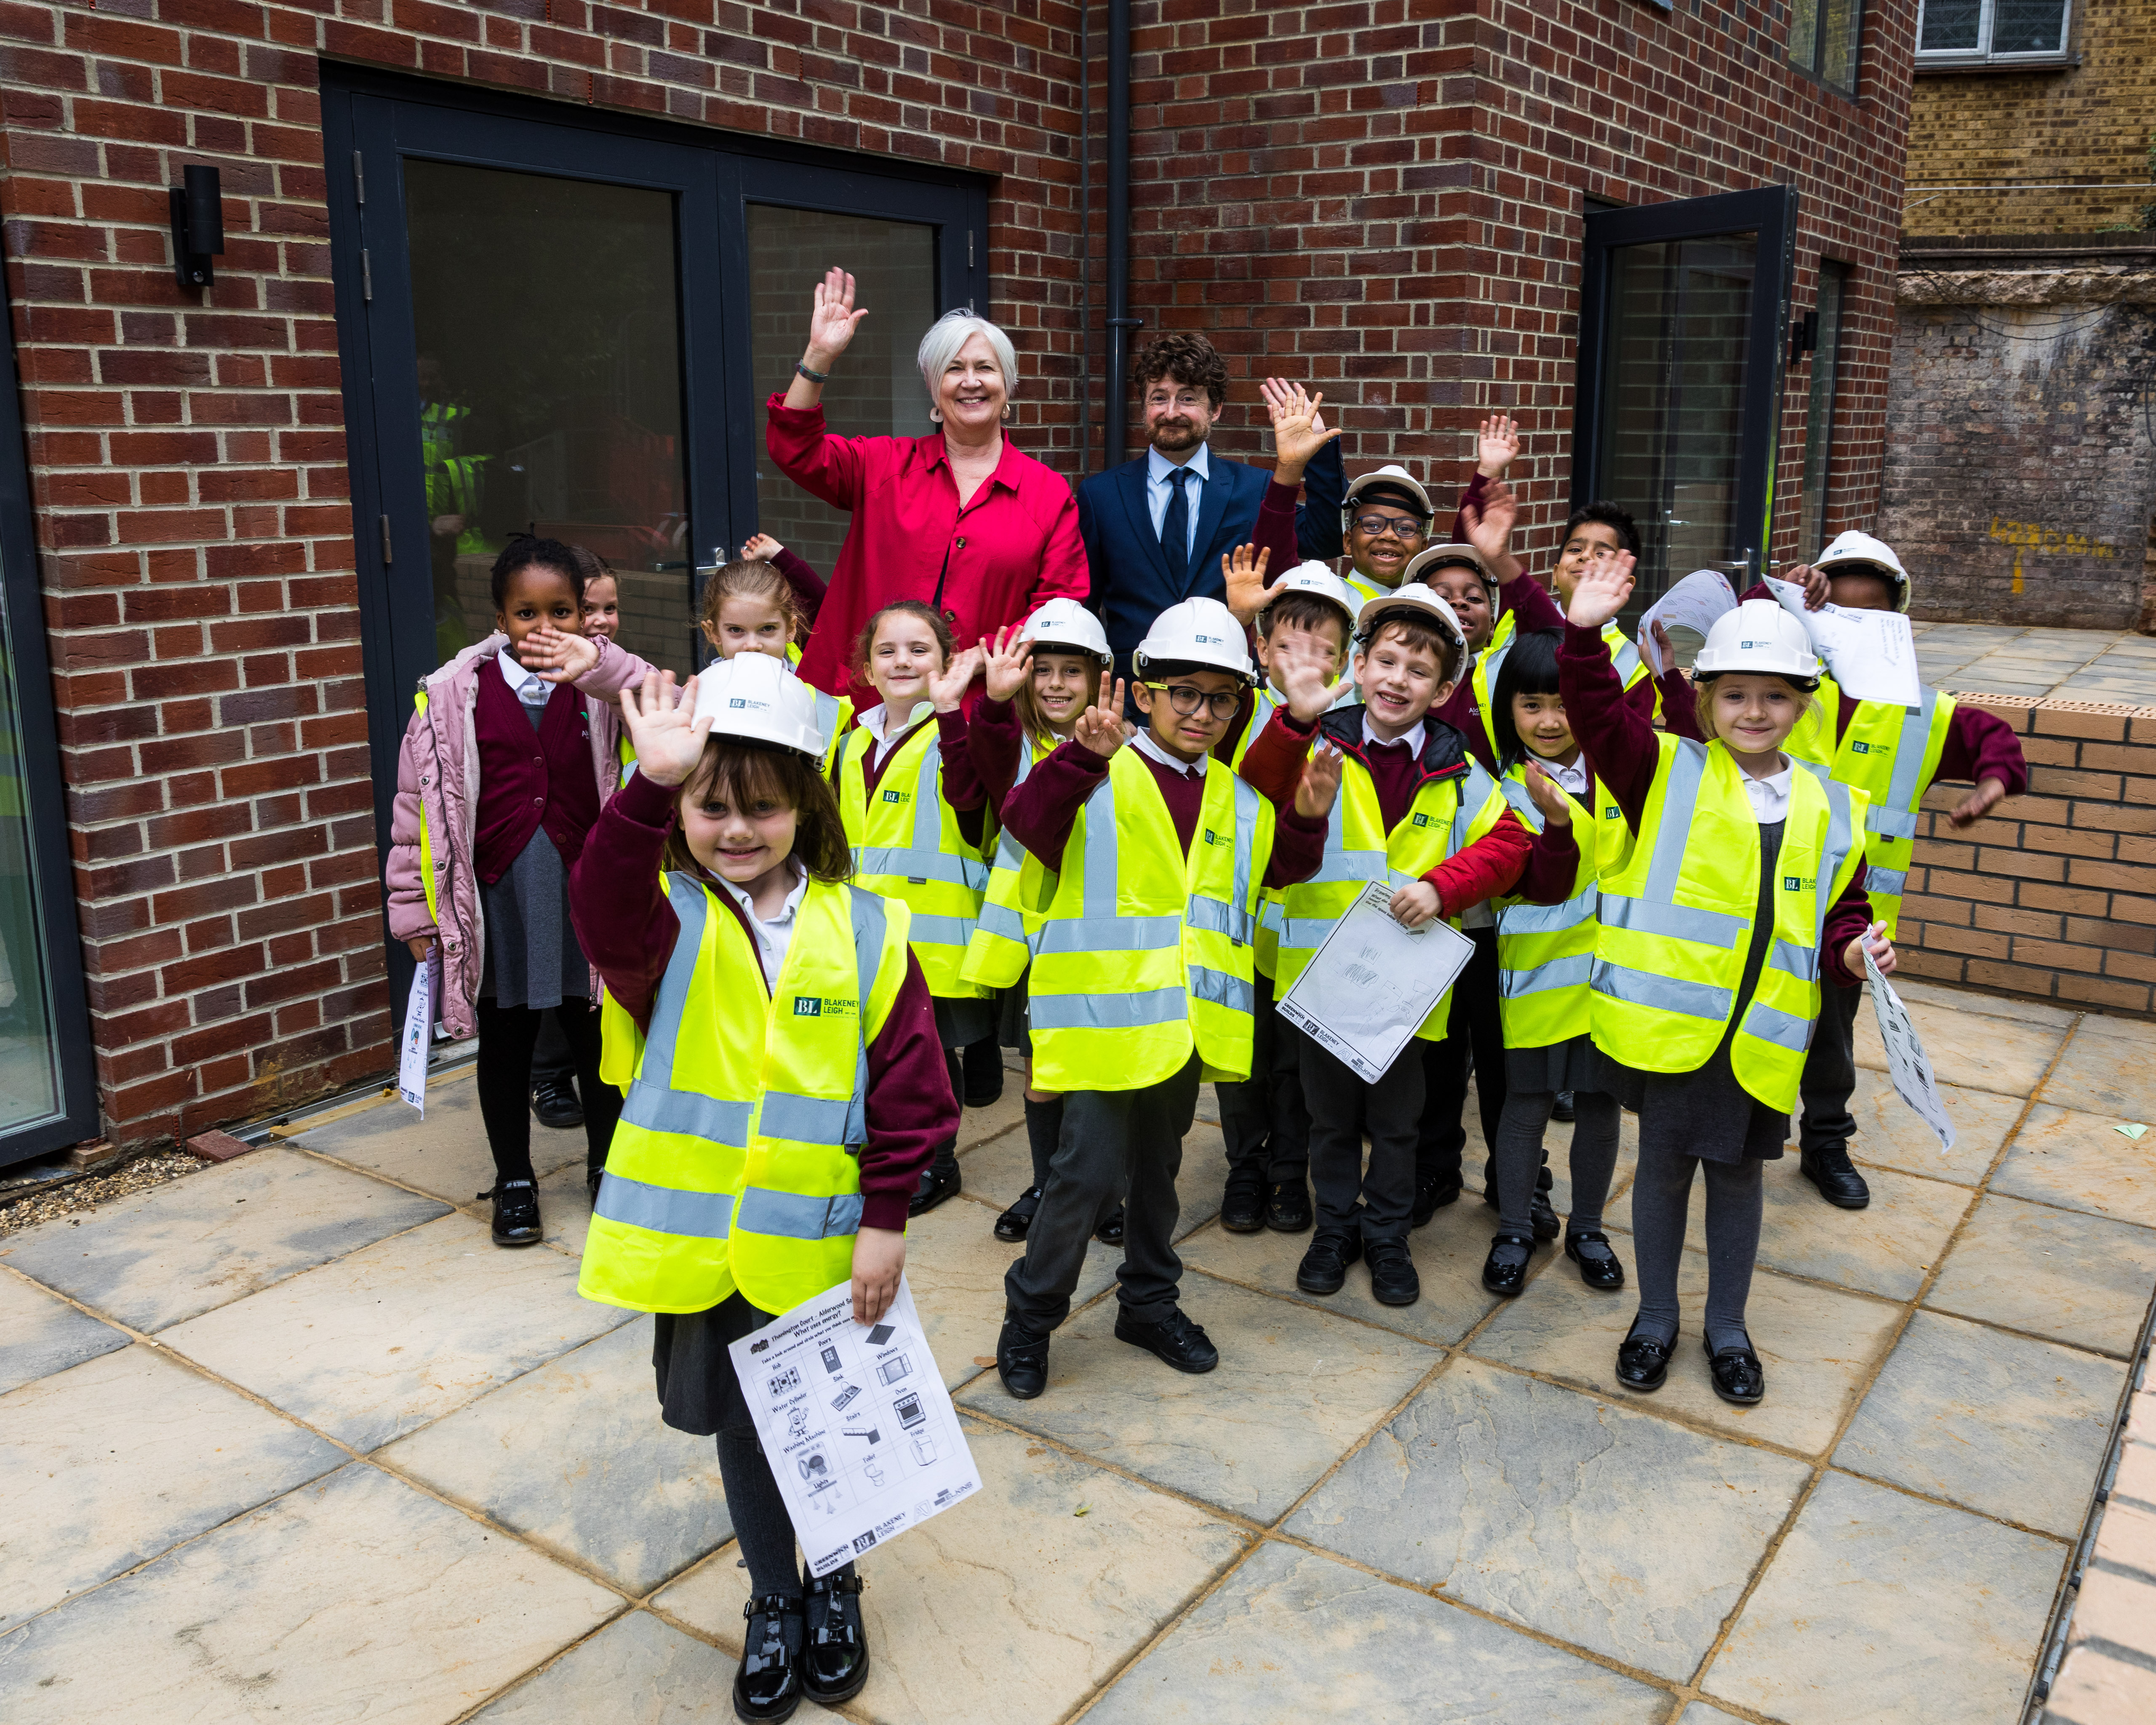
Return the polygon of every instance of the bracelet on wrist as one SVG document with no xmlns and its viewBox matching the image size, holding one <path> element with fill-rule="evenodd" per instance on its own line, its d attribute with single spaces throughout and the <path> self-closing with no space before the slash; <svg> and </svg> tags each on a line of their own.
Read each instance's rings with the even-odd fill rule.
<svg viewBox="0 0 2156 1725">
<path fill-rule="evenodd" d="M 794 369 L 799 376 L 820 386 L 829 382 L 829 374 L 811 369 L 805 362 L 797 362 Z"/>
</svg>

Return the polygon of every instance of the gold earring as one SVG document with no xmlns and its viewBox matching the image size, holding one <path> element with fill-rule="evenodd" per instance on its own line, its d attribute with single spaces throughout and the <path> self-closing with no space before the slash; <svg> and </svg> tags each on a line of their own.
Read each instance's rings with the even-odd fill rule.
<svg viewBox="0 0 2156 1725">
<path fill-rule="evenodd" d="M 1004 404 L 999 418 L 1007 423 L 1010 419 L 1013 409 L 1012 404 L 1008 401 Z"/>
</svg>

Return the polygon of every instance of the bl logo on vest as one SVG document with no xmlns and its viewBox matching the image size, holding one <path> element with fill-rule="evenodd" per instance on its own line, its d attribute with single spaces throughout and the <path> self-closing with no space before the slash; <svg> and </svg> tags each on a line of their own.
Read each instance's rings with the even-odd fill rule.
<svg viewBox="0 0 2156 1725">
<path fill-rule="evenodd" d="M 1892 752 L 1892 746 L 1885 743 L 1870 742 L 1861 740 L 1853 740 L 1849 744 L 1851 752 L 1856 754 L 1874 754 L 1887 755 Z"/>
<path fill-rule="evenodd" d="M 1813 891 L 1815 887 L 1815 877 L 1800 877 L 1791 875 L 1783 877 L 1783 887 L 1785 891 L 1796 892 Z"/>
<path fill-rule="evenodd" d="M 881 791 L 881 800 L 886 803 L 902 803 L 911 800 L 911 793 L 899 789 L 886 788 Z"/>
<path fill-rule="evenodd" d="M 796 996 L 793 1004 L 794 1015 L 802 1017 L 850 1016 L 853 1014 L 855 1004 L 851 1000 Z"/>
</svg>

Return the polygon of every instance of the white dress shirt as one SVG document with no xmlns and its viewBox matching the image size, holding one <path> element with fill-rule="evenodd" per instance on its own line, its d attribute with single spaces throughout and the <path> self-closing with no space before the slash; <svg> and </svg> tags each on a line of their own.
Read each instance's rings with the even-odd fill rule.
<svg viewBox="0 0 2156 1725">
<path fill-rule="evenodd" d="M 1156 449 L 1148 448 L 1147 489 L 1151 524 L 1157 539 L 1162 535 L 1167 510 L 1174 483 L 1168 476 L 1179 470 Z M 1194 554 L 1197 526 L 1204 488 L 1210 475 L 1207 445 L 1200 444 L 1180 469 L 1195 475 L 1195 481 L 1181 481 L 1185 491 L 1188 521 L 1185 563 Z"/>
<path fill-rule="evenodd" d="M 505 680 L 522 704 L 527 706 L 543 708 L 548 704 L 554 685 L 517 660 L 511 649 L 505 648 L 498 653 L 496 661 Z"/>
<path fill-rule="evenodd" d="M 1782 821 L 1787 818 L 1794 766 L 1785 764 L 1780 772 L 1764 778 L 1744 775 L 1744 788 L 1757 820 L 1763 824 Z"/>
<path fill-rule="evenodd" d="M 791 857 L 786 865 L 794 875 L 794 884 L 777 913 L 767 920 L 757 916 L 748 891 L 717 875 L 711 876 L 742 908 L 763 968 L 767 988 L 774 991 L 788 948 L 807 882 L 807 875 Z"/>
<path fill-rule="evenodd" d="M 1424 722 L 1419 719 L 1411 728 L 1399 737 L 1389 740 L 1390 742 L 1404 742 L 1409 746 L 1410 759 L 1419 762 L 1425 745 L 1426 739 Z M 1367 709 L 1363 721 L 1363 741 L 1365 746 L 1389 746 L 1389 740 L 1377 736 L 1372 729 Z"/>
<path fill-rule="evenodd" d="M 1584 752 L 1575 757 L 1571 765 L 1563 765 L 1548 758 L 1536 757 L 1538 764 L 1560 787 L 1575 798 L 1584 798 L 1589 792 L 1589 773 Z"/>
<path fill-rule="evenodd" d="M 1194 762 L 1186 762 L 1168 752 L 1155 740 L 1150 730 L 1138 732 L 1131 740 L 1132 745 L 1148 757 L 1188 778 L 1202 779 L 1206 772 L 1208 757 L 1204 756 Z M 1165 696 L 1156 691 L 1156 699 L 1164 699 Z"/>
<path fill-rule="evenodd" d="M 924 699 L 916 701 L 906 718 L 893 728 L 888 707 L 880 703 L 858 717 L 857 723 L 871 735 L 873 741 L 872 762 L 879 767 L 891 750 L 903 741 L 921 722 L 934 716 L 933 702 Z"/>
</svg>

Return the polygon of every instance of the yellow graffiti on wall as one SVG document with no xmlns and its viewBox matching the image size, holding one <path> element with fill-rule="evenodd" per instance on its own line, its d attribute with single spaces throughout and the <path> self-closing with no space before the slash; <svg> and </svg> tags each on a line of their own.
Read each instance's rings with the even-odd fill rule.
<svg viewBox="0 0 2156 1725">
<path fill-rule="evenodd" d="M 2102 559 L 2114 559 L 2118 553 L 2113 546 L 2091 540 L 2083 534 L 2046 527 L 2040 524 L 2015 521 L 1993 516 L 1990 522 L 1989 538 L 2015 546 L 2011 591 L 2017 595 L 2024 591 L 2023 552 L 2025 547 L 2055 555 L 2084 556 Z"/>
</svg>

